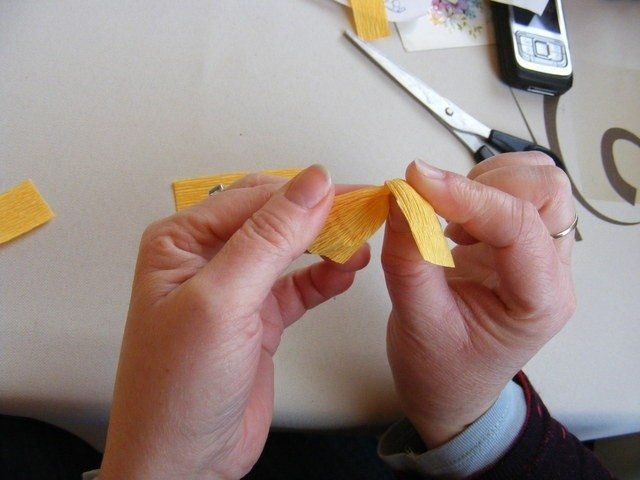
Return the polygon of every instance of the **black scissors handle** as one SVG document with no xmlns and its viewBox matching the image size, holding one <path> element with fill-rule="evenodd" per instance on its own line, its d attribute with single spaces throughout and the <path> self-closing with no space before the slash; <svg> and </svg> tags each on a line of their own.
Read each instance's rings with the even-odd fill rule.
<svg viewBox="0 0 640 480">
<path fill-rule="evenodd" d="M 493 151 L 485 144 L 473 153 L 473 156 L 476 163 L 479 163 L 497 154 Z"/>
<path fill-rule="evenodd" d="M 538 151 L 546 154 L 553 160 L 557 167 L 561 168 L 569 178 L 574 189 L 573 181 L 569 175 L 562 159 L 551 150 L 547 148 L 537 144 L 497 130 L 491 130 L 487 143 L 501 152 L 534 151 Z M 495 155 L 495 153 L 485 144 L 473 153 L 474 159 L 477 164 Z M 577 241 L 581 241 L 582 237 L 578 229 L 576 229 L 575 233 Z"/>
<path fill-rule="evenodd" d="M 489 137 L 487 139 L 487 143 L 501 152 L 515 152 L 538 151 L 543 153 L 549 156 L 559 168 L 566 172 L 566 168 L 562 159 L 551 150 L 547 148 L 527 140 L 496 130 L 491 130 Z M 483 146 L 474 153 L 474 159 L 478 162 L 495 155 L 487 146 Z"/>
</svg>

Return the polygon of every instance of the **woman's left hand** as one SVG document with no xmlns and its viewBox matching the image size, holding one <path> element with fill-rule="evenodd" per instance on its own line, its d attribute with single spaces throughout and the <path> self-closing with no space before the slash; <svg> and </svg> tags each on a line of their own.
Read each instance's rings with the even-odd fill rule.
<svg viewBox="0 0 640 480">
<path fill-rule="evenodd" d="M 566 230 L 576 217 L 569 179 L 550 158 L 537 152 L 503 154 L 481 162 L 465 177 L 415 161 L 407 170 L 407 180 L 449 223 L 446 232 L 458 245 L 453 250 L 456 268 L 447 269 L 425 262 L 418 251 L 407 223 L 396 205 L 392 207 L 383 247 L 382 261 L 393 306 L 388 325 L 388 356 L 404 411 L 430 449 L 441 445 L 462 431 L 488 409 L 511 378 L 564 325 L 576 308 L 571 273 L 572 234 L 555 239 L 552 234 Z"/>
</svg>

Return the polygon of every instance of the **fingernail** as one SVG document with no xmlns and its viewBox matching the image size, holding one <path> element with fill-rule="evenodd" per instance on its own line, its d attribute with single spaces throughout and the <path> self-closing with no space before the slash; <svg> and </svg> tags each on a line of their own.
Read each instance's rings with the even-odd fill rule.
<svg viewBox="0 0 640 480">
<path fill-rule="evenodd" d="M 309 209 L 314 207 L 327 196 L 331 187 L 332 183 L 330 175 L 326 168 L 321 165 L 316 164 L 309 167 L 292 179 L 284 194 L 287 199 L 301 206 Z"/>
<path fill-rule="evenodd" d="M 414 163 L 419 173 L 428 178 L 434 180 L 441 180 L 445 178 L 446 172 L 430 165 L 421 160 L 415 160 Z"/>
</svg>

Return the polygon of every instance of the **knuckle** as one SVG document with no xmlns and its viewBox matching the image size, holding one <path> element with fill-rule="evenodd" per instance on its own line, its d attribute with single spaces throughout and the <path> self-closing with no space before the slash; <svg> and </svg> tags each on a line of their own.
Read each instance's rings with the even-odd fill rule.
<svg viewBox="0 0 640 480">
<path fill-rule="evenodd" d="M 283 214 L 264 208 L 259 210 L 244 224 L 243 229 L 245 233 L 258 247 L 261 245 L 266 249 L 280 253 L 284 255 L 291 251 L 295 243 L 295 233 L 290 226 L 290 221 Z"/>
<path fill-rule="evenodd" d="M 525 226 L 530 225 L 539 221 L 540 221 L 540 216 L 536 206 L 532 202 L 528 201 L 521 201 L 516 203 L 516 205 L 519 205 L 520 215 L 522 222 Z"/>
<path fill-rule="evenodd" d="M 556 195 L 560 195 L 564 197 L 571 195 L 572 187 L 569 177 L 559 168 L 555 166 L 551 166 L 551 167 L 547 169 L 547 179 L 549 184 L 553 190 L 552 194 Z"/>
<path fill-rule="evenodd" d="M 488 212 L 500 211 L 512 201 L 511 197 L 495 189 L 476 181 L 470 181 L 459 177 L 451 186 L 451 196 L 452 200 L 458 202 L 461 207 L 467 212 L 467 219 L 489 217 Z"/>
<path fill-rule="evenodd" d="M 259 180 L 260 174 L 258 173 L 251 173 L 247 175 L 232 183 L 229 188 L 244 188 L 256 186 L 262 184 Z"/>
<path fill-rule="evenodd" d="M 554 188 L 559 187 L 570 187 L 570 183 L 569 179 L 563 170 L 558 167 L 554 164 L 550 165 L 540 165 L 536 167 L 537 175 L 538 179 L 546 184 L 552 185 Z"/>
<path fill-rule="evenodd" d="M 261 186 L 267 184 L 283 184 L 287 181 L 284 178 L 257 172 L 246 175 L 232 184 L 229 188 L 249 188 Z"/>
<path fill-rule="evenodd" d="M 153 222 L 146 227 L 142 234 L 141 239 L 141 243 L 144 244 L 147 242 L 151 241 L 154 237 L 158 235 L 159 230 L 161 229 L 164 222 L 163 220 L 159 220 Z"/>
<path fill-rule="evenodd" d="M 164 265 L 165 260 L 169 259 L 176 255 L 177 251 L 185 251 L 190 252 L 197 248 L 194 243 L 194 239 L 171 217 L 170 218 L 154 222 L 147 227 L 143 233 L 140 245 L 140 255 L 148 264 L 155 265 Z"/>
<path fill-rule="evenodd" d="M 555 166 L 555 162 L 550 156 L 543 152 L 536 150 L 530 150 L 532 151 L 522 152 L 522 155 L 526 162 L 532 165 L 544 165 Z"/>
<path fill-rule="evenodd" d="M 546 190 L 545 209 L 550 212 L 561 215 L 564 219 L 568 210 L 572 210 L 573 197 L 571 181 L 567 175 L 559 168 L 555 166 L 550 166 L 545 169 L 543 180 Z"/>
<path fill-rule="evenodd" d="M 162 257 L 168 254 L 173 250 L 174 244 L 168 227 L 164 225 L 153 231 L 153 233 L 143 240 L 142 245 L 142 249 L 148 254 L 146 255 L 152 258 L 154 256 Z"/>
<path fill-rule="evenodd" d="M 457 202 L 457 210 L 467 212 L 463 216 L 462 223 L 475 217 L 482 212 L 483 208 L 489 200 L 489 190 L 478 182 L 457 177 L 456 176 L 450 184 L 451 201 Z"/>
<path fill-rule="evenodd" d="M 528 201 L 519 201 L 514 203 L 514 207 L 512 211 L 512 220 L 514 227 L 514 233 L 516 238 L 520 238 L 524 240 L 531 238 L 537 230 L 538 227 L 541 223 L 541 219 L 538 211 L 535 205 Z"/>
<path fill-rule="evenodd" d="M 170 237 L 170 232 L 171 228 L 170 223 L 166 220 L 160 220 L 150 224 L 144 231 L 141 238 L 140 247 L 141 254 L 146 258 L 155 255 L 166 252 L 168 249 L 168 240 Z"/>
</svg>

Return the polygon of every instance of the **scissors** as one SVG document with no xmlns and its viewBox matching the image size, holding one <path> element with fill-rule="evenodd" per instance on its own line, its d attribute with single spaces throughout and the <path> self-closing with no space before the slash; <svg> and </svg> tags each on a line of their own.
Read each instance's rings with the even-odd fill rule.
<svg viewBox="0 0 640 480">
<path fill-rule="evenodd" d="M 471 152 L 475 161 L 479 162 L 502 152 L 538 151 L 546 154 L 551 157 L 557 166 L 566 172 L 566 168 L 561 158 L 549 149 L 530 141 L 488 127 L 470 115 L 446 98 L 440 95 L 418 78 L 405 71 L 372 47 L 346 30 L 345 35 L 375 63 L 393 78 L 419 101 L 465 145 Z"/>
</svg>

